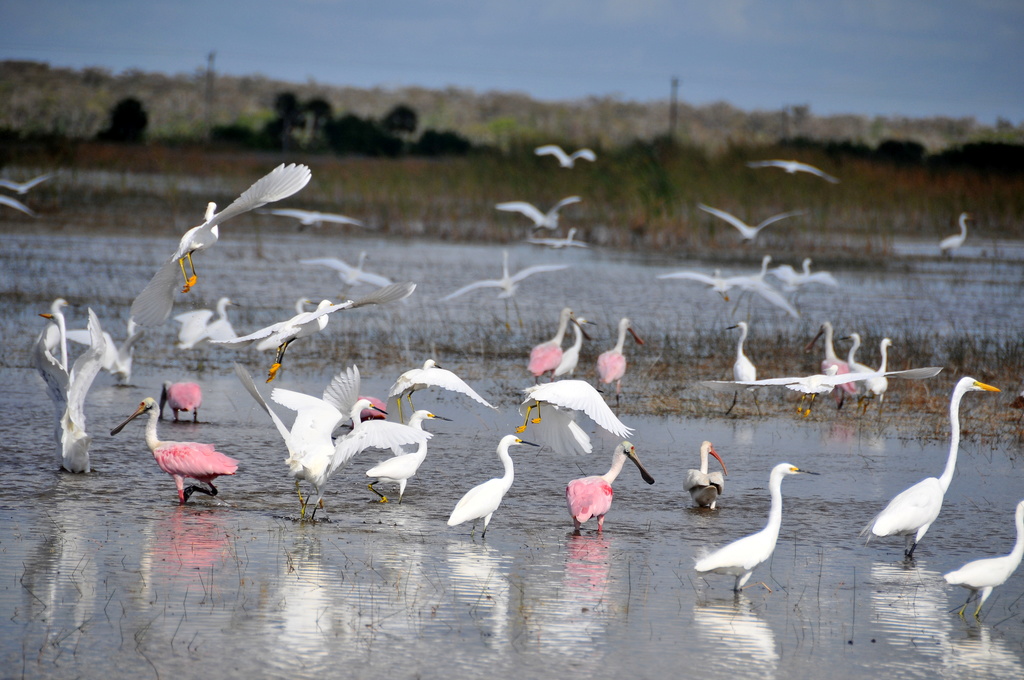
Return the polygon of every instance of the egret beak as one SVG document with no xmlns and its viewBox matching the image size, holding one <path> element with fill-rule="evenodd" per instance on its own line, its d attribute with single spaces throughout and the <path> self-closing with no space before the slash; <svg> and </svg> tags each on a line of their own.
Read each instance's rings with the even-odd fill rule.
<svg viewBox="0 0 1024 680">
<path fill-rule="evenodd" d="M 820 473 L 810 471 L 794 467 L 793 470 L 794 472 L 813 475 L 820 475 Z"/>
<path fill-rule="evenodd" d="M 132 414 L 121 423 L 115 427 L 110 431 L 110 435 L 113 436 L 119 433 L 127 424 L 147 410 L 145 402 L 142 402 L 134 413 Z"/>
<path fill-rule="evenodd" d="M 445 421 L 452 422 L 452 419 L 430 413 L 429 416 L 430 418 L 435 419 L 443 420 Z"/>
<path fill-rule="evenodd" d="M 588 334 L 583 326 L 583 324 L 597 325 L 590 322 L 585 319 L 581 319 L 577 320 L 574 316 L 572 320 L 580 330 L 582 337 L 587 340 L 591 340 L 591 338 Z"/>
<path fill-rule="evenodd" d="M 369 409 L 375 410 L 387 416 L 387 412 L 379 407 L 374 405 L 370 405 Z M 444 418 L 444 420 L 449 420 L 445 418 Z"/>
<path fill-rule="evenodd" d="M 727 469 L 725 464 L 721 457 L 715 450 L 713 446 L 712 446 L 709 451 L 710 454 L 719 461 L 723 469 L 724 474 L 728 475 Z"/>
<path fill-rule="evenodd" d="M 633 329 L 632 327 L 628 327 L 627 329 L 633 337 L 636 343 L 641 345 L 645 344 L 644 342 Z"/>
<path fill-rule="evenodd" d="M 985 391 L 989 391 L 1000 392 L 1000 389 L 990 385 L 976 381 L 973 383 L 974 387 L 979 388 Z"/>
<path fill-rule="evenodd" d="M 534 443 L 520 439 L 517 438 L 516 441 L 517 444 L 523 444 L 531 446 L 538 447 L 541 445 Z"/>
</svg>

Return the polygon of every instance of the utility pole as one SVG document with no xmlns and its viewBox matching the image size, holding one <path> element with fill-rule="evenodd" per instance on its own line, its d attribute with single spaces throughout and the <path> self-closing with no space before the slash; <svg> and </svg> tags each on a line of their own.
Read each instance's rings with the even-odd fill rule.
<svg viewBox="0 0 1024 680">
<path fill-rule="evenodd" d="M 208 53 L 207 67 L 205 77 L 205 136 L 208 143 L 211 138 L 213 122 L 214 73 L 215 50 Z"/>
<path fill-rule="evenodd" d="M 669 126 L 669 138 L 673 141 L 675 140 L 677 120 L 677 97 L 679 81 L 678 77 L 673 77 L 671 83 L 671 93 L 669 117 L 670 117 Z"/>
</svg>

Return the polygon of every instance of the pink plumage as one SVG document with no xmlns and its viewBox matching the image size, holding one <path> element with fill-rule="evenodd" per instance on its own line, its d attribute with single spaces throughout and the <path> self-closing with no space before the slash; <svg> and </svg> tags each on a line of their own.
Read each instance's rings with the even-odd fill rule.
<svg viewBox="0 0 1024 680">
<path fill-rule="evenodd" d="M 834 388 L 832 394 L 838 406 L 841 406 L 844 400 L 844 392 L 853 395 L 857 395 L 857 388 L 855 383 L 851 382 L 839 385 Z M 825 359 L 821 363 L 821 370 L 824 374 L 831 366 L 837 366 L 837 375 L 845 374 L 850 372 L 848 364 L 844 361 L 836 359 L 836 360 Z"/>
<path fill-rule="evenodd" d="M 162 418 L 165 404 L 169 405 L 174 414 L 174 421 L 178 421 L 179 411 L 193 412 L 193 422 L 197 422 L 198 416 L 198 410 L 202 402 L 202 393 L 199 385 L 191 382 L 174 383 L 168 382 L 164 383 L 160 401 L 160 417 Z"/>
<path fill-rule="evenodd" d="M 183 478 L 188 477 L 207 484 L 214 490 L 213 480 L 222 475 L 234 475 L 239 463 L 234 459 L 215 450 L 214 445 L 192 442 L 162 442 L 153 452 L 154 458 L 161 469 L 175 478 L 180 503 L 184 504 L 187 499 L 184 489 Z"/>
<path fill-rule="evenodd" d="M 597 362 L 597 369 L 602 383 L 609 384 L 614 381 L 621 380 L 625 372 L 626 366 L 626 360 L 623 354 L 610 350 L 599 355 Z"/>
<path fill-rule="evenodd" d="M 566 499 L 568 510 L 574 521 L 577 531 L 584 522 L 593 517 L 598 517 L 598 530 L 603 531 L 604 516 L 611 507 L 613 496 L 613 488 L 602 476 L 591 476 L 570 481 L 566 489 Z"/>
<path fill-rule="evenodd" d="M 534 377 L 539 377 L 546 372 L 553 372 L 558 366 L 561 361 L 563 352 L 561 348 L 553 343 L 551 340 L 534 347 L 531 352 L 528 369 Z"/>
</svg>

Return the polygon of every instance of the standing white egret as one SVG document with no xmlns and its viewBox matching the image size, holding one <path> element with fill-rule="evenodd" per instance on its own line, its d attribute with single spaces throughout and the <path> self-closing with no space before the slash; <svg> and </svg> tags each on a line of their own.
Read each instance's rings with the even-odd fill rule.
<svg viewBox="0 0 1024 680">
<path fill-rule="evenodd" d="M 867 399 L 878 398 L 879 414 L 881 411 L 882 405 L 888 386 L 888 380 L 884 375 L 887 370 L 887 348 L 891 346 L 892 342 L 889 338 L 884 338 L 880 343 L 880 349 L 881 361 L 877 372 L 884 374 L 864 381 L 864 392 L 861 398 L 863 401 L 863 408 L 862 413 L 866 411 L 868 404 Z"/>
<path fill-rule="evenodd" d="M 557 203 L 544 214 L 532 204 L 522 201 L 515 201 L 496 204 L 496 209 L 509 212 L 519 212 L 533 221 L 535 230 L 541 228 L 555 231 L 558 227 L 559 211 L 565 206 L 581 202 L 580 196 L 568 196 Z"/>
<path fill-rule="evenodd" d="M 53 177 L 52 173 L 46 173 L 25 182 L 18 182 L 11 180 L 0 178 L 0 187 L 14 191 L 20 195 L 24 195 L 31 189 L 37 185 Z"/>
<path fill-rule="evenodd" d="M 32 217 L 37 217 L 37 214 L 21 202 L 11 197 L 4 195 L 0 195 L 0 205 L 9 207 L 20 211 Z"/>
<path fill-rule="evenodd" d="M 379 287 L 390 286 L 393 282 L 385 276 L 364 270 L 363 268 L 367 255 L 366 251 L 361 251 L 356 265 L 352 266 L 337 258 L 320 258 L 300 260 L 301 264 L 316 266 L 326 266 L 336 271 L 339 277 L 346 286 L 352 286 L 361 283 Z"/>
<path fill-rule="evenodd" d="M 556 238 L 550 237 L 546 238 L 538 237 L 531 237 L 524 240 L 528 243 L 546 246 L 553 249 L 559 249 L 569 247 L 589 248 L 588 243 L 573 239 L 578 230 L 576 227 L 571 227 L 564 238 Z"/>
<path fill-rule="evenodd" d="M 762 229 L 776 222 L 787 218 L 804 214 L 804 210 L 790 211 L 775 215 L 764 220 L 755 226 L 750 226 L 735 216 L 725 211 L 702 204 L 698 204 L 699 209 L 724 220 L 736 228 L 740 233 L 743 240 L 754 240 Z"/>
<path fill-rule="evenodd" d="M 490 520 L 494 512 L 499 506 L 504 496 L 510 488 L 514 479 L 514 465 L 508 450 L 512 446 L 518 444 L 536 445 L 512 435 L 505 435 L 500 441 L 496 451 L 504 466 L 504 475 L 499 478 L 493 478 L 471 489 L 458 501 L 447 522 L 447 526 L 454 526 L 472 520 L 474 522 L 471 534 L 475 532 L 477 521 L 482 518 L 484 522 L 481 538 L 485 535 Z"/>
<path fill-rule="evenodd" d="M 399 420 L 405 420 L 402 411 L 402 399 L 407 398 L 411 409 L 415 410 L 412 400 L 413 392 L 430 387 L 436 387 L 466 395 L 479 403 L 492 409 L 496 408 L 488 402 L 453 372 L 441 367 L 432 359 L 427 359 L 421 368 L 412 369 L 401 374 L 389 390 L 388 395 L 389 409 L 391 404 L 397 404 Z"/>
<path fill-rule="evenodd" d="M 688 469 L 684 482 L 684 490 L 688 492 L 695 503 L 699 506 L 715 510 L 717 499 L 724 491 L 724 475 L 728 474 L 726 465 L 710 441 L 703 441 L 700 448 L 700 469 Z M 722 471 L 708 472 L 709 455 L 713 456 L 722 465 Z"/>
<path fill-rule="evenodd" d="M 981 595 L 974 616 L 978 619 L 982 606 L 997 586 L 1002 585 L 1017 568 L 1024 557 L 1024 499 L 1016 505 L 1015 516 L 1016 538 L 1013 548 L 1009 554 L 1000 557 L 975 560 L 964 565 L 959 569 L 945 574 L 944 577 L 948 584 L 962 586 L 970 591 L 967 600 L 959 612 L 962 618 L 967 605 L 973 599 Z"/>
<path fill-rule="evenodd" d="M 600 383 L 607 385 L 615 382 L 616 407 L 620 403 L 621 381 L 626 369 L 627 363 L 623 352 L 627 330 L 637 344 L 643 345 L 645 343 L 635 331 L 629 318 L 623 317 L 619 322 L 617 342 L 614 347 L 600 355 L 597 360 L 597 370 Z"/>
<path fill-rule="evenodd" d="M 216 304 L 216 318 L 213 311 L 208 309 L 199 309 L 177 315 L 173 319 L 182 325 L 179 329 L 177 348 L 185 350 L 194 349 L 207 346 L 209 342 L 230 340 L 238 337 L 227 316 L 227 306 L 236 304 L 227 297 L 221 297 Z"/>
<path fill-rule="evenodd" d="M 746 381 L 748 382 L 757 380 L 757 371 L 755 366 L 749 358 L 744 354 L 744 343 L 748 334 L 748 324 L 744 322 L 739 322 L 727 329 L 731 329 L 740 328 L 740 336 L 737 345 L 737 353 L 736 358 L 733 364 L 733 375 L 735 381 Z M 738 399 L 739 389 L 734 392 L 734 398 L 731 405 L 725 414 L 728 415 L 734 407 Z M 760 415 L 759 406 L 757 402 L 756 392 L 751 391 L 753 396 L 758 415 Z"/>
<path fill-rule="evenodd" d="M 761 531 L 740 539 L 721 548 L 697 561 L 695 569 L 699 574 L 715 573 L 735 576 L 734 591 L 738 592 L 749 579 L 754 569 L 769 559 L 775 548 L 782 520 L 782 506 L 781 483 L 785 476 L 796 474 L 816 474 L 787 463 L 780 463 L 772 469 L 769 479 L 769 489 L 771 497 L 771 505 L 767 524 Z"/>
<path fill-rule="evenodd" d="M 939 246 L 941 253 L 951 257 L 954 251 L 960 248 L 965 241 L 967 234 L 967 221 L 973 217 L 968 213 L 964 211 L 959 217 L 959 233 L 946 237 L 940 241 Z"/>
<path fill-rule="evenodd" d="M 950 408 L 951 441 L 945 468 L 941 476 L 924 479 L 895 496 L 883 510 L 874 517 L 860 533 L 863 537 L 900 535 L 905 537 L 905 557 L 911 559 L 916 547 L 940 512 L 944 496 L 951 482 L 955 470 L 960 438 L 959 406 L 964 395 L 971 391 L 984 391 L 999 392 L 998 388 L 980 382 L 970 377 L 963 377 L 957 384 L 952 393 Z"/>
<path fill-rule="evenodd" d="M 155 326 L 164 322 L 170 314 L 173 304 L 176 278 L 179 270 L 185 281 L 183 292 L 188 292 L 197 280 L 192 255 L 215 244 L 219 237 L 219 224 L 230 218 L 269 203 L 289 197 L 300 190 L 309 182 L 311 175 L 309 168 L 304 165 L 282 164 L 256 182 L 223 211 L 216 212 L 216 203 L 208 203 L 203 223 L 187 231 L 182 237 L 174 254 L 157 272 L 152 279 L 134 301 L 131 308 L 131 317 L 140 326 Z M 191 276 L 186 272 L 185 265 L 186 259 L 191 269 Z"/>
<path fill-rule="evenodd" d="M 523 433 L 531 423 L 532 438 L 542 445 L 547 445 L 555 451 L 562 453 L 590 453 L 592 449 L 589 436 L 574 421 L 574 411 L 581 411 L 596 422 L 599 426 L 619 438 L 626 439 L 634 432 L 618 419 L 595 388 L 585 381 L 569 379 L 536 385 L 523 389 L 526 396 L 519 409 L 524 416 L 524 424 L 517 428 L 517 433 Z M 537 414 L 531 421 L 530 415 L 535 409 Z"/>
<path fill-rule="evenodd" d="M 578 364 L 579 356 L 583 339 L 590 339 L 583 329 L 583 324 L 591 323 L 582 318 L 572 318 L 574 337 L 574 341 L 572 345 L 562 353 L 561 359 L 558 365 L 553 372 L 552 377 L 568 376 L 571 378 Z"/>
<path fill-rule="evenodd" d="M 366 471 L 366 475 L 377 480 L 368 484 L 368 488 L 380 497 L 380 502 L 387 503 L 388 498 L 373 487 L 377 484 L 384 483 L 399 484 L 399 504 L 401 504 L 406 486 L 409 479 L 414 476 L 424 461 L 427 453 L 427 442 L 423 441 L 416 446 L 415 450 L 409 451 L 404 447 L 402 453 L 381 462 Z M 421 430 L 423 421 L 427 419 L 451 420 L 422 409 L 414 412 L 407 423 L 409 427 Z"/>
<path fill-rule="evenodd" d="M 638 458 L 634 445 L 628 441 L 622 441 L 614 450 L 612 464 L 608 472 L 602 475 L 589 476 L 573 480 L 568 483 L 565 493 L 568 511 L 573 520 L 575 533 L 579 534 L 583 523 L 593 517 L 598 517 L 598 533 L 602 532 L 604 519 L 611 506 L 613 495 L 613 483 L 620 473 L 626 460 L 631 460 L 637 467 L 644 481 L 649 484 L 654 484 L 655 480 L 647 471 Z"/>
<path fill-rule="evenodd" d="M 362 221 L 339 214 L 299 209 L 272 209 L 263 212 L 271 215 L 294 218 L 300 221 L 299 231 L 308 226 L 318 227 L 325 223 L 349 225 L 357 226 L 366 228 L 368 226 Z"/>
<path fill-rule="evenodd" d="M 746 165 L 751 168 L 776 167 L 780 168 L 789 174 L 794 174 L 798 172 L 803 172 L 815 175 L 822 178 L 831 183 L 839 183 L 839 179 L 826 173 L 814 166 L 793 160 L 765 160 L 747 162 Z"/>
<path fill-rule="evenodd" d="M 576 160 L 581 159 L 593 162 L 596 161 L 596 155 L 590 148 L 582 148 L 568 154 L 558 145 L 552 144 L 538 147 L 535 150 L 535 154 L 539 156 L 546 155 L 553 155 L 559 162 L 561 167 L 566 168 L 573 168 Z"/>
</svg>

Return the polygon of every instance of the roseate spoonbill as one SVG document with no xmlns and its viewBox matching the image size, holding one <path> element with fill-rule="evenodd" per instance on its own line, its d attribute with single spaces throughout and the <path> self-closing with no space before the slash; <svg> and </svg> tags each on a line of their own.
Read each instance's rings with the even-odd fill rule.
<svg viewBox="0 0 1024 680">
<path fill-rule="evenodd" d="M 743 347 L 748 334 L 748 325 L 744 322 L 738 322 L 737 324 L 728 328 L 729 330 L 739 328 L 740 330 L 740 336 L 737 345 L 737 355 L 733 365 L 733 375 L 735 381 L 753 381 L 757 379 L 757 371 L 755 366 L 749 358 L 745 355 Z M 734 407 L 738 399 L 739 390 L 735 390 L 733 402 L 725 414 L 728 415 Z M 759 405 L 757 403 L 756 392 L 751 391 L 753 396 L 758 415 L 760 415 Z"/>
<path fill-rule="evenodd" d="M 960 568 L 943 575 L 948 584 L 962 586 L 970 591 L 967 600 L 959 611 L 959 615 L 962 619 L 967 605 L 980 594 L 980 598 L 974 617 L 979 619 L 982 606 L 991 594 L 994 587 L 1002 585 L 1017 568 L 1024 556 L 1024 501 L 1020 501 L 1016 506 L 1015 515 L 1016 539 L 1012 550 L 1008 555 L 971 561 Z"/>
<path fill-rule="evenodd" d="M 940 241 L 939 246 L 941 253 L 951 257 L 954 251 L 960 248 L 963 244 L 967 235 L 967 221 L 973 218 L 969 213 L 965 212 L 959 216 L 959 221 L 960 232 L 945 238 Z"/>
<path fill-rule="evenodd" d="M 786 291 L 794 291 L 807 284 L 816 283 L 833 287 L 837 287 L 838 283 L 830 273 L 825 271 L 810 273 L 811 258 L 804 258 L 802 265 L 802 273 L 797 271 L 789 264 L 779 265 L 768 272 L 781 281 Z"/>
<path fill-rule="evenodd" d="M 104 330 L 105 348 L 102 363 L 102 368 L 115 377 L 119 385 L 125 385 L 130 384 L 133 361 L 134 344 L 142 337 L 144 331 L 136 327 L 135 323 L 129 318 L 127 325 L 127 335 L 125 341 L 119 345 L 115 342 L 110 334 Z M 76 329 L 67 331 L 67 339 L 82 344 L 90 345 L 91 341 L 91 336 L 88 329 Z"/>
<path fill-rule="evenodd" d="M 274 362 L 269 370 L 268 382 L 273 380 L 281 366 L 285 352 L 289 345 L 296 340 L 318 333 L 328 325 L 328 314 L 341 310 L 352 309 L 373 304 L 383 304 L 408 297 L 415 290 L 416 284 L 406 282 L 384 287 L 357 301 L 349 300 L 334 304 L 327 300 L 322 300 L 315 310 L 298 314 L 287 320 L 269 326 L 244 336 L 228 340 L 215 341 L 214 344 L 245 346 L 254 342 L 266 339 L 277 343 L 277 354 Z"/>
<path fill-rule="evenodd" d="M 335 270 L 343 283 L 346 287 L 363 283 L 378 287 L 383 287 L 393 284 L 391 280 L 382 275 L 366 271 L 363 268 L 367 255 L 366 251 L 361 251 L 358 256 L 357 265 L 353 266 L 337 258 L 320 258 L 300 260 L 301 264 L 316 266 L 324 266 Z"/>
<path fill-rule="evenodd" d="M 475 531 L 477 521 L 482 518 L 484 523 L 481 537 L 485 536 L 488 525 L 493 514 L 512 485 L 514 477 L 514 468 L 512 459 L 508 452 L 512 445 L 522 444 L 538 446 L 512 435 L 505 435 L 500 441 L 496 451 L 504 466 L 504 475 L 499 478 L 494 478 L 472 488 L 458 501 L 447 522 L 447 526 L 454 526 L 470 520 L 474 521 L 471 536 Z"/>
<path fill-rule="evenodd" d="M 31 189 L 37 185 L 51 178 L 54 174 L 50 173 L 46 173 L 25 182 L 18 182 L 11 180 L 0 178 L 0 187 L 14 191 L 20 195 L 24 195 Z"/>
<path fill-rule="evenodd" d="M 573 227 L 568 230 L 567 235 L 563 238 L 550 238 L 532 237 L 525 239 L 526 242 L 536 245 L 542 245 L 554 249 L 559 249 L 569 247 L 589 248 L 588 243 L 573 239 L 577 232 L 577 228 Z"/>
<path fill-rule="evenodd" d="M 726 465 L 710 441 L 704 441 L 700 448 L 700 469 L 688 469 L 684 483 L 684 488 L 698 506 L 715 509 L 718 496 L 724 492 L 724 478 L 723 474 L 728 475 Z M 709 454 L 718 460 L 722 467 L 722 472 L 708 472 L 708 458 Z"/>
<path fill-rule="evenodd" d="M 561 360 L 563 352 L 561 348 L 568 322 L 574 317 L 571 308 L 566 307 L 561 310 L 556 334 L 552 339 L 534 346 L 531 351 L 528 365 L 528 369 L 537 379 L 546 372 L 553 372 L 558 366 Z"/>
<path fill-rule="evenodd" d="M 547 445 L 556 452 L 578 454 L 592 452 L 590 437 L 574 421 L 575 411 L 581 411 L 614 436 L 625 439 L 633 433 L 632 429 L 625 426 L 615 415 L 595 388 L 585 381 L 571 379 L 530 386 L 523 391 L 526 396 L 520 407 L 520 413 L 524 415 L 524 424 L 516 429 L 520 434 L 532 423 L 533 438 L 541 445 Z M 531 421 L 530 415 L 535 409 L 537 414 Z"/>
<path fill-rule="evenodd" d="M 791 217 L 804 214 L 807 211 L 799 210 L 786 212 L 775 215 L 764 220 L 756 226 L 750 226 L 735 216 L 725 211 L 702 204 L 698 204 L 699 209 L 726 221 L 737 229 L 740 233 L 743 240 L 754 240 L 762 229 L 778 221 Z"/>
<path fill-rule="evenodd" d="M 818 332 L 804 348 L 805 352 L 809 351 L 814 345 L 819 337 L 824 336 L 824 344 L 825 358 L 821 363 L 821 370 L 824 374 L 830 366 L 835 366 L 838 374 L 848 373 L 851 369 L 847 363 L 838 358 L 835 351 L 833 341 L 833 326 L 828 320 L 821 324 Z M 842 407 L 846 394 L 855 395 L 858 391 L 856 386 L 851 383 L 846 383 L 843 387 L 834 389 L 833 394 L 838 409 Z"/>
<path fill-rule="evenodd" d="M 535 149 L 535 154 L 539 156 L 547 155 L 551 155 L 555 157 L 563 168 L 573 168 L 576 160 L 580 159 L 592 162 L 596 161 L 596 155 L 590 148 L 581 148 L 568 155 L 559 145 L 553 144 L 540 146 Z"/>
<path fill-rule="evenodd" d="M 21 202 L 11 197 L 4 195 L 0 195 L 0 205 L 6 206 L 20 211 L 32 217 L 37 217 L 37 214 Z"/>
<path fill-rule="evenodd" d="M 953 389 L 950 405 L 951 443 L 945 467 L 941 476 L 924 479 L 895 496 L 883 510 L 874 517 L 859 534 L 869 538 L 896 535 L 905 536 L 905 558 L 912 559 L 915 548 L 940 513 L 944 495 L 950 484 L 955 470 L 960 437 L 959 407 L 963 396 L 969 391 L 984 391 L 999 392 L 998 388 L 980 382 L 970 377 L 963 377 Z"/>
<path fill-rule="evenodd" d="M 193 416 L 193 423 L 198 422 L 198 410 L 202 402 L 202 393 L 199 385 L 192 382 L 185 382 L 173 383 L 169 381 L 165 381 L 162 388 L 159 405 L 159 418 L 163 419 L 164 405 L 169 405 L 173 412 L 173 422 L 179 422 L 179 411 L 191 412 Z"/>
<path fill-rule="evenodd" d="M 803 172 L 815 175 L 822 178 L 831 183 L 839 183 L 839 179 L 826 173 L 814 166 L 793 160 L 765 160 L 747 162 L 746 165 L 751 168 L 776 167 L 780 168 L 789 174 L 794 174 L 798 172 Z"/>
<path fill-rule="evenodd" d="M 547 213 L 543 213 L 532 204 L 522 201 L 515 201 L 496 204 L 496 209 L 509 212 L 518 212 L 526 216 L 534 222 L 534 229 L 540 229 L 557 230 L 559 220 L 559 211 L 565 206 L 581 202 L 580 196 L 569 196 L 556 203 Z"/>
<path fill-rule="evenodd" d="M 816 474 L 787 463 L 780 463 L 772 469 L 769 479 L 769 489 L 771 497 L 771 505 L 767 524 L 761 531 L 740 539 L 721 548 L 697 561 L 694 569 L 700 574 L 715 573 L 735 576 L 734 591 L 738 592 L 750 578 L 754 569 L 769 559 L 775 548 L 782 520 L 782 506 L 781 483 L 785 476 L 797 474 Z"/>
<path fill-rule="evenodd" d="M 595 516 L 598 522 L 598 532 L 602 532 L 605 515 L 611 507 L 613 496 L 612 484 L 620 473 L 626 460 L 630 460 L 637 466 L 644 481 L 652 485 L 656 481 L 646 470 L 637 456 L 634 445 L 628 441 L 622 441 L 614 450 L 612 464 L 608 472 L 603 475 L 589 476 L 570 481 L 566 488 L 566 500 L 569 513 L 573 520 L 575 533 L 579 534 L 583 523 Z"/>
<path fill-rule="evenodd" d="M 562 353 L 562 357 L 558 365 L 553 372 L 553 377 L 560 377 L 564 375 L 572 376 L 577 366 L 583 339 L 590 339 L 583 329 L 583 324 L 591 323 L 582 318 L 577 319 L 573 318 L 574 343 Z"/>
<path fill-rule="evenodd" d="M 167 319 L 172 309 L 176 277 L 179 270 L 185 281 L 183 292 L 188 292 L 197 280 L 192 255 L 215 244 L 219 236 L 219 224 L 230 218 L 269 203 L 289 197 L 304 187 L 311 177 L 310 169 L 304 165 L 282 164 L 256 182 L 223 211 L 216 212 L 216 203 L 208 203 L 203 223 L 187 231 L 182 237 L 175 253 L 157 272 L 152 279 L 134 301 L 131 308 L 131 318 L 141 326 L 157 326 Z M 186 273 L 185 265 L 186 259 L 191 269 L 191 276 Z"/>
<path fill-rule="evenodd" d="M 496 409 L 453 372 L 441 367 L 432 359 L 427 359 L 421 368 L 412 369 L 401 374 L 389 390 L 388 395 L 389 404 L 397 404 L 400 421 L 405 419 L 402 413 L 402 399 L 407 398 L 411 409 L 416 410 L 411 399 L 413 392 L 431 387 L 436 387 L 466 395 L 481 404 L 493 409 Z"/>
<path fill-rule="evenodd" d="M 383 461 L 366 471 L 366 475 L 377 480 L 368 484 L 368 488 L 380 497 L 380 502 L 388 503 L 387 497 L 374 488 L 375 484 L 384 483 L 399 484 L 399 503 L 401 505 L 408 479 L 414 476 L 425 459 L 427 452 L 427 442 L 423 441 L 410 451 L 411 446 L 403 447 L 403 453 Z M 413 428 L 422 430 L 422 422 L 427 419 L 451 420 L 422 409 L 416 411 L 411 415 L 407 425 Z"/>
<path fill-rule="evenodd" d="M 238 337 L 227 317 L 227 307 L 236 304 L 227 297 L 220 297 L 216 305 L 216 318 L 214 311 L 207 309 L 199 309 L 177 315 L 173 319 L 182 325 L 179 329 L 177 348 L 184 350 L 194 349 L 205 346 L 212 341 L 219 341 L 230 340 Z"/>
<path fill-rule="evenodd" d="M 618 328 L 618 336 L 616 344 L 613 348 L 599 355 L 597 362 L 597 369 L 600 383 L 607 385 L 615 381 L 616 406 L 620 405 L 621 381 L 626 369 L 626 360 L 623 354 L 626 332 L 630 333 L 636 343 L 641 345 L 645 343 L 634 330 L 628 317 L 623 317 L 620 321 Z"/>
<path fill-rule="evenodd" d="M 180 504 L 185 504 L 193 493 L 197 491 L 215 497 L 219 491 L 212 482 L 218 477 L 224 475 L 234 475 L 238 466 L 238 461 L 220 452 L 216 451 L 214 445 L 191 442 L 162 441 L 158 438 L 157 427 L 159 412 L 157 401 L 148 396 L 140 404 L 137 410 L 120 424 L 111 430 L 111 436 L 118 434 L 127 424 L 137 417 L 145 413 L 149 413 L 145 434 L 146 442 L 160 468 L 175 479 Z M 185 477 L 197 480 L 208 485 L 209 489 L 196 485 L 182 486 Z"/>
<path fill-rule="evenodd" d="M 270 209 L 262 212 L 277 216 L 294 218 L 299 221 L 299 231 L 309 226 L 319 227 L 324 223 L 350 225 L 368 228 L 368 225 L 361 221 L 344 215 L 299 209 Z"/>
</svg>

